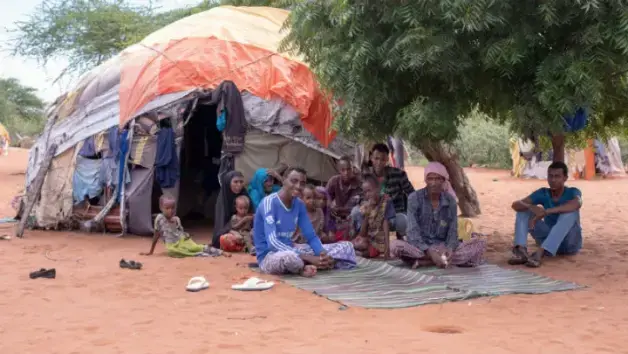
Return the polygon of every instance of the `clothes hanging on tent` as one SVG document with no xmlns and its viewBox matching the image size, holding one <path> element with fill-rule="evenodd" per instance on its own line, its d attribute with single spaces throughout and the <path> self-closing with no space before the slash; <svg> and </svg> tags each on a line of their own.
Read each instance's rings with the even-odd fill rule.
<svg viewBox="0 0 628 354">
<path fill-rule="evenodd" d="M 83 201 L 86 196 L 90 199 L 97 197 L 102 193 L 101 169 L 102 159 L 90 159 L 79 155 L 77 157 L 75 170 L 72 183 L 74 204 L 79 203 Z"/>
<path fill-rule="evenodd" d="M 212 93 L 210 103 L 218 105 L 217 112 L 218 119 L 222 116 L 223 112 L 226 112 L 226 121 L 224 129 L 224 137 L 222 151 L 237 154 L 242 152 L 247 128 L 247 124 L 245 118 L 244 109 L 241 95 L 236 85 L 231 81 L 223 81 Z"/>
<path fill-rule="evenodd" d="M 97 155 L 96 147 L 95 142 L 95 136 L 91 136 L 86 139 L 85 140 L 79 152 L 79 155 L 83 157 L 93 157 Z"/>
<path fill-rule="evenodd" d="M 174 129 L 167 127 L 162 129 L 158 132 L 157 139 L 157 151 L 155 160 L 156 174 L 156 178 L 159 184 L 163 188 L 169 188 L 174 187 L 180 176 L 180 168 L 176 150 L 175 136 Z"/>
</svg>

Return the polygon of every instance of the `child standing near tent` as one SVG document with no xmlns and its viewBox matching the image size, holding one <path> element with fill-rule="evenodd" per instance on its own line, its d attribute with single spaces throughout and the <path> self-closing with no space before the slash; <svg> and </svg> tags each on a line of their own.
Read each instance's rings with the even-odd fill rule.
<svg viewBox="0 0 628 354">
<path fill-rule="evenodd" d="M 325 220 L 323 212 L 319 205 L 317 198 L 316 199 L 315 187 L 311 185 L 307 185 L 303 190 L 302 195 L 302 199 L 306 207 L 307 213 L 316 235 L 321 239 L 326 238 L 324 234 L 324 224 Z M 307 243 L 305 236 L 301 232 L 298 228 L 292 239 L 295 244 L 303 244 Z"/>
<path fill-rule="evenodd" d="M 391 200 L 387 195 L 380 192 L 381 188 L 380 183 L 374 175 L 370 174 L 363 175 L 363 182 L 362 187 L 364 198 L 359 208 L 360 212 L 355 220 L 353 220 L 353 233 L 355 236 L 353 243 L 356 254 L 366 258 L 375 258 L 383 255 L 385 259 L 389 259 L 390 241 L 389 233 L 390 231 L 390 222 L 396 218 L 396 213 Z"/>
<path fill-rule="evenodd" d="M 158 239 L 163 238 L 168 256 L 178 258 L 202 256 L 217 256 L 222 255 L 229 256 L 229 254 L 224 253 L 220 250 L 207 245 L 198 244 L 190 238 L 190 235 L 184 231 L 180 219 L 175 214 L 176 201 L 170 196 L 162 195 L 159 200 L 159 204 L 161 213 L 156 217 L 154 225 L 154 235 L 149 253 L 141 253 L 141 255 L 149 256 L 153 254 Z"/>
<path fill-rule="evenodd" d="M 240 252 L 246 249 L 248 253 L 255 255 L 255 250 L 251 235 L 253 216 L 249 213 L 250 201 L 248 197 L 242 194 L 235 199 L 235 208 L 236 212 L 231 219 L 231 228 L 230 232 L 225 234 L 220 237 L 220 246 L 223 251 L 234 252 Z"/>
</svg>

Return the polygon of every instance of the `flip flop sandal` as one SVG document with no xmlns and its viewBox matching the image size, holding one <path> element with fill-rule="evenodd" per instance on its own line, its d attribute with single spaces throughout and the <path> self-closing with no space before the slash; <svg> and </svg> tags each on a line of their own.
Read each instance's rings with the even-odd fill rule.
<svg viewBox="0 0 628 354">
<path fill-rule="evenodd" d="M 512 254 L 513 252 L 512 257 L 508 260 L 508 264 L 513 265 L 522 265 L 527 263 L 529 258 L 526 253 L 525 251 L 524 251 L 520 248 L 514 248 Z"/>
<path fill-rule="evenodd" d="M 128 261 L 121 259 L 119 263 L 120 268 L 127 269 L 139 270 L 142 268 L 142 264 L 139 262 L 131 261 L 133 260 Z"/>
<path fill-rule="evenodd" d="M 30 273 L 29 276 L 31 279 L 42 278 L 52 279 L 56 278 L 56 269 L 52 268 L 53 269 L 49 269 L 41 268 L 40 270 L 36 271 Z"/>
<path fill-rule="evenodd" d="M 270 289 L 274 286 L 274 282 L 266 281 L 255 277 L 251 277 L 242 284 L 238 284 L 232 285 L 232 290 L 245 291 L 262 291 Z"/>
<path fill-rule="evenodd" d="M 190 292 L 198 292 L 206 289 L 209 288 L 209 283 L 204 277 L 200 276 L 197 276 L 190 279 L 186 287 L 186 290 Z"/>
<path fill-rule="evenodd" d="M 248 267 L 251 268 L 259 268 L 259 264 L 256 262 L 250 262 L 252 263 L 248 263 Z"/>
</svg>

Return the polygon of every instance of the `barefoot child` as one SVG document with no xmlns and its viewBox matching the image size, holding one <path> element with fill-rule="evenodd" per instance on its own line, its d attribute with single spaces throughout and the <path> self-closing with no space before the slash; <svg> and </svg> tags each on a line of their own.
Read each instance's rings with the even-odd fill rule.
<svg viewBox="0 0 628 354">
<path fill-rule="evenodd" d="M 236 212 L 231 219 L 231 228 L 230 232 L 221 236 L 220 241 L 220 246 L 223 251 L 234 252 L 240 252 L 246 249 L 248 253 L 255 255 L 255 250 L 252 242 L 251 233 L 253 216 L 249 214 L 250 200 L 246 195 L 240 195 L 235 200 L 235 206 Z"/>
<path fill-rule="evenodd" d="M 222 251 L 206 245 L 198 244 L 191 239 L 189 234 L 184 231 L 179 218 L 175 214 L 176 201 L 170 196 L 162 195 L 159 200 L 159 204 L 161 213 L 156 217 L 154 225 L 154 235 L 149 253 L 141 253 L 141 255 L 152 255 L 158 239 L 162 238 L 165 244 L 168 256 L 176 258 L 203 256 L 216 256 L 223 255 Z"/>
<path fill-rule="evenodd" d="M 307 214 L 316 234 L 322 242 L 322 237 L 324 237 L 324 217 L 322 209 L 318 207 L 318 202 L 315 193 L 315 187 L 311 185 L 306 185 L 303 190 L 301 198 L 305 205 Z M 298 228 L 293 237 L 293 242 L 297 244 L 306 244 L 306 239 Z"/>
<path fill-rule="evenodd" d="M 366 258 L 375 258 L 383 254 L 385 259 L 389 259 L 389 240 L 390 221 L 395 219 L 396 215 L 394 207 L 389 197 L 385 194 L 380 193 L 380 183 L 374 175 L 368 174 L 363 177 L 362 189 L 364 194 L 364 199 L 361 204 L 359 217 L 353 222 L 355 239 L 353 241 L 356 254 Z"/>
</svg>

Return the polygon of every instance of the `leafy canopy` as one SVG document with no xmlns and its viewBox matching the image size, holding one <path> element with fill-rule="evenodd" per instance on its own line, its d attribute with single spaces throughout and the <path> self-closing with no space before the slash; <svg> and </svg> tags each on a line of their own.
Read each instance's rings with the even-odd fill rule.
<svg viewBox="0 0 628 354">
<path fill-rule="evenodd" d="M 80 75 L 119 53 L 123 49 L 139 41 L 149 34 L 162 27 L 183 18 L 218 5 L 216 1 L 199 1 L 198 5 L 164 12 L 153 6 L 150 1 L 146 1 L 147 5 L 135 6 L 124 0 L 44 0 L 25 21 L 15 22 L 13 30 L 14 37 L 10 43 L 12 54 L 37 59 L 43 66 L 50 60 L 56 58 L 65 58 L 70 62 L 60 77 L 66 75 Z"/>
<path fill-rule="evenodd" d="M 10 133 L 18 133 L 24 135 L 29 135 L 34 134 L 40 131 L 44 124 L 44 120 L 42 112 L 44 108 L 44 102 L 37 96 L 34 88 L 24 86 L 17 80 L 13 78 L 0 78 L 0 122 L 6 126 Z"/>
<path fill-rule="evenodd" d="M 321 84 L 337 98 L 336 123 L 339 129 L 354 136 L 377 139 L 395 132 L 417 144 L 424 139 L 450 141 L 455 139 L 462 119 L 477 109 L 502 122 L 508 122 L 518 132 L 561 132 L 563 116 L 573 114 L 578 107 L 585 107 L 591 114 L 591 128 L 604 129 L 610 126 L 625 127 L 624 117 L 628 108 L 628 0 L 548 0 L 543 2 L 506 0 L 450 0 L 378 1 L 322 0 L 295 2 L 287 26 L 290 30 L 283 48 L 300 52 L 317 75 Z"/>
</svg>

